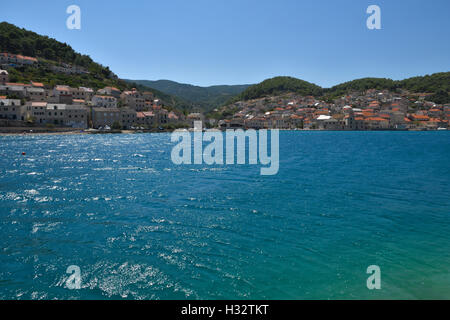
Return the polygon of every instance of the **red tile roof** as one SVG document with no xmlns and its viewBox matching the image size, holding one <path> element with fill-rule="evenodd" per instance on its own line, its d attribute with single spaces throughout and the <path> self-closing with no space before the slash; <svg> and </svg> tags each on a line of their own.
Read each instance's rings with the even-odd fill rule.
<svg viewBox="0 0 450 320">
<path fill-rule="evenodd" d="M 428 121 L 429 119 L 429 117 L 425 115 L 413 114 L 412 113 L 411 118 L 415 119 L 413 120 L 424 121 Z"/>
<path fill-rule="evenodd" d="M 365 119 L 367 120 L 365 121 L 387 121 L 386 119 L 379 117 L 370 117 Z"/>
<path fill-rule="evenodd" d="M 32 86 L 37 87 L 44 87 L 44 84 L 43 83 L 35 82 L 31 81 Z"/>
<path fill-rule="evenodd" d="M 7 86 L 31 86 L 30 84 L 18 83 L 6 83 Z"/>
</svg>

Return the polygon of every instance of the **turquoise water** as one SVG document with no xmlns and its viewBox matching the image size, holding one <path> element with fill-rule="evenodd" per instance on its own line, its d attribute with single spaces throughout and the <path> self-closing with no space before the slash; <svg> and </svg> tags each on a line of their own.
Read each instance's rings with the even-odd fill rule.
<svg viewBox="0 0 450 320">
<path fill-rule="evenodd" d="M 260 166 L 174 166 L 170 159 L 171 143 L 169 134 L 43 136 L 0 136 L 0 299 L 122 299 L 391 299 L 450 299 L 450 137 L 449 132 L 280 132 L 280 170 L 277 176 L 259 176 Z M 367 266 L 375 264 L 381 267 L 382 290 L 367 290 Z M 81 290 L 69 290 L 64 284 L 68 276 L 66 270 L 72 264 L 81 268 Z"/>
</svg>

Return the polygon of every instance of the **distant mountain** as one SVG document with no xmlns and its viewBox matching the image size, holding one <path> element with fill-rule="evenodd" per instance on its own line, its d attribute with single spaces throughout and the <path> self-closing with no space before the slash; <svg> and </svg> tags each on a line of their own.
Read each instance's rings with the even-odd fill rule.
<svg viewBox="0 0 450 320">
<path fill-rule="evenodd" d="M 156 89 L 162 92 L 179 97 L 190 102 L 202 111 L 208 111 L 220 106 L 233 97 L 239 94 L 249 87 L 251 85 L 219 85 L 206 87 L 196 86 L 188 84 L 184 84 L 173 81 L 167 80 L 149 81 L 151 80 L 126 80 L 132 82 Z"/>
</svg>

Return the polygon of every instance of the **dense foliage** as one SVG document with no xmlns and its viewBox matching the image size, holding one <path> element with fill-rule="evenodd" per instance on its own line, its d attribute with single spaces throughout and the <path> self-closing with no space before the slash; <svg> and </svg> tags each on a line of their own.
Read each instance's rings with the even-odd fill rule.
<svg viewBox="0 0 450 320">
<path fill-rule="evenodd" d="M 26 66 L 10 68 L 8 70 L 11 82 L 29 83 L 30 81 L 41 82 L 47 87 L 54 87 L 55 85 L 62 84 L 68 85 L 72 87 L 81 87 L 79 86 L 89 87 L 96 89 L 102 88 L 106 86 L 115 86 L 122 90 L 128 88 L 129 84 L 122 80 L 106 78 L 91 74 L 81 74 L 69 75 L 61 73 L 56 73 L 52 71 L 44 64 L 40 63 L 40 66 Z"/>
<path fill-rule="evenodd" d="M 0 51 L 29 56 L 42 58 L 54 61 L 64 62 L 70 64 L 78 65 L 83 67 L 88 68 L 94 63 L 89 56 L 77 53 L 67 44 L 45 36 L 40 35 L 34 32 L 19 28 L 6 22 L 0 22 Z"/>
<path fill-rule="evenodd" d="M 303 95 L 321 96 L 323 90 L 322 88 L 314 84 L 305 81 L 290 77 L 276 77 L 274 78 L 268 79 L 256 85 L 254 85 L 248 88 L 240 94 L 233 98 L 230 102 L 234 102 L 242 100 L 247 100 L 259 98 L 266 96 L 276 95 L 281 94 L 287 92 L 294 92 Z"/>
<path fill-rule="evenodd" d="M 333 98 L 341 96 L 353 91 L 364 91 L 368 89 L 373 89 L 394 91 L 398 89 L 404 89 L 414 93 L 432 93 L 433 95 L 431 99 L 433 102 L 441 104 L 450 103 L 448 92 L 450 92 L 450 72 L 446 72 L 442 73 L 436 73 L 431 75 L 419 76 L 397 81 L 383 78 L 366 78 L 355 80 L 341 84 L 324 90 L 326 97 Z"/>
<path fill-rule="evenodd" d="M 386 90 L 395 91 L 398 87 L 397 82 L 393 80 L 384 78 L 363 78 L 343 83 L 324 90 L 325 95 L 334 97 L 338 97 L 349 93 L 353 91 L 361 92 L 365 91 L 369 89 Z"/>
<path fill-rule="evenodd" d="M 444 72 L 440 73 L 437 73 L 430 75 L 408 78 L 399 82 L 399 86 L 410 91 L 415 92 L 434 93 L 430 100 L 436 103 L 442 104 L 446 103 L 450 103 L 450 98 L 449 94 L 450 90 L 450 72 Z"/>
<path fill-rule="evenodd" d="M 331 102 L 333 99 L 347 94 L 351 92 L 362 92 L 369 89 L 386 90 L 394 91 L 400 89 L 405 89 L 411 92 L 418 93 L 429 93 L 433 94 L 430 100 L 438 104 L 450 103 L 450 72 L 444 72 L 397 81 L 391 79 L 381 78 L 367 78 L 359 79 L 343 83 L 330 88 L 324 89 L 320 87 L 302 80 L 288 77 L 278 77 L 266 80 L 259 84 L 250 87 L 228 102 L 231 103 L 243 100 L 247 100 L 260 98 L 272 95 L 277 95 L 288 92 L 293 92 L 305 95 L 312 95 Z"/>
</svg>

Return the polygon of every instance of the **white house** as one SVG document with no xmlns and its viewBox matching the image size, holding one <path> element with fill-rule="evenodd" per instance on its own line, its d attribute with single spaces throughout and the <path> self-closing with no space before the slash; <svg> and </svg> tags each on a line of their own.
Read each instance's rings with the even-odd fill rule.
<svg viewBox="0 0 450 320">
<path fill-rule="evenodd" d="M 117 108 L 117 100 L 115 97 L 109 96 L 105 96 L 95 95 L 94 97 L 93 95 L 92 102 L 93 106 L 97 107 L 110 108 Z"/>
</svg>

